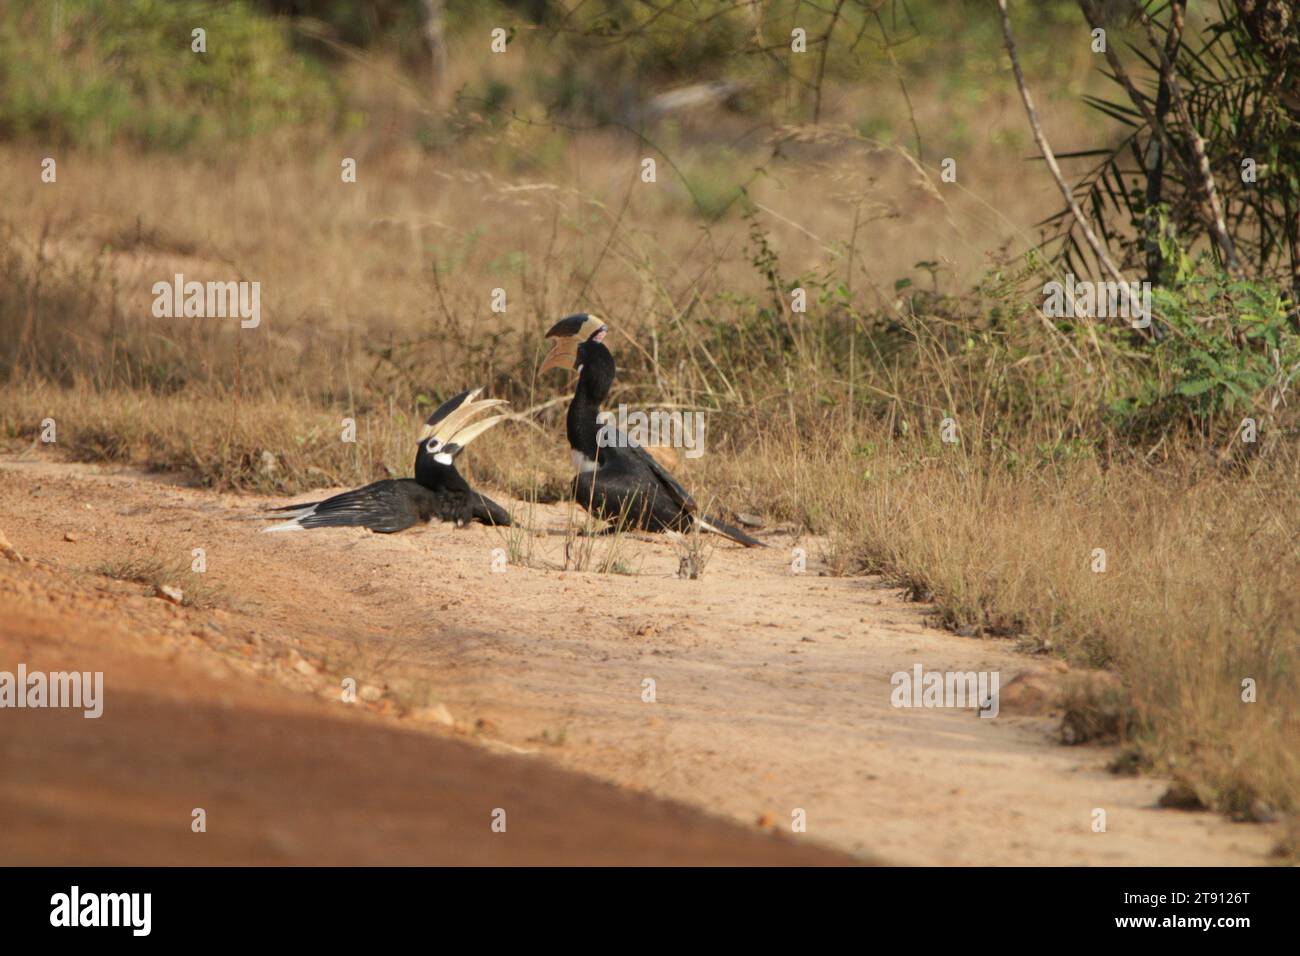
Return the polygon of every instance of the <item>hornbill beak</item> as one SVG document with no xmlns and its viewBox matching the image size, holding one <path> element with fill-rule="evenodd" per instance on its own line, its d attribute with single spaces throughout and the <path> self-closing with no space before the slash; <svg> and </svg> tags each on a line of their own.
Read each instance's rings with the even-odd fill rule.
<svg viewBox="0 0 1300 956">
<path fill-rule="evenodd" d="M 419 437 L 419 442 L 434 439 L 450 454 L 454 456 L 475 438 L 509 416 L 505 415 L 495 415 L 470 424 L 471 419 L 490 408 L 508 404 L 504 401 L 496 399 L 476 400 L 482 389 L 478 388 L 463 392 L 444 403 L 428 417 Z"/>
<path fill-rule="evenodd" d="M 585 313 L 579 313 L 560 320 L 547 332 L 546 337 L 556 339 L 555 343 L 543 360 L 539 373 L 544 373 L 553 368 L 573 368 L 576 361 L 578 345 L 583 341 L 602 341 L 609 327 L 599 317 Z"/>
</svg>

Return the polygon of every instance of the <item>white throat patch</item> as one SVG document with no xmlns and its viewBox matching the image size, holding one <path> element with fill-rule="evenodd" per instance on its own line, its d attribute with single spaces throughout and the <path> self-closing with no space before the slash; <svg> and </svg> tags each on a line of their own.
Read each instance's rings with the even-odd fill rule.
<svg viewBox="0 0 1300 956">
<path fill-rule="evenodd" d="M 597 471 L 597 462 L 589 458 L 582 452 L 576 449 L 571 449 L 571 457 L 576 474 L 591 473 Z"/>
</svg>

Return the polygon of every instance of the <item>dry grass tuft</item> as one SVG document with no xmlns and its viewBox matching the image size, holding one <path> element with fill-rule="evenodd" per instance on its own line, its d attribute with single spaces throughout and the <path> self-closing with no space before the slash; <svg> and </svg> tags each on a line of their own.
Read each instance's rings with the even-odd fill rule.
<svg viewBox="0 0 1300 956">
<path fill-rule="evenodd" d="M 201 609 L 209 609 L 217 605 L 219 596 L 218 589 L 205 583 L 182 562 L 168 562 L 154 555 L 133 555 L 106 560 L 94 568 L 94 573 L 116 580 L 143 584 L 161 594 L 163 588 L 179 590 L 182 595 L 180 602 L 183 606 Z"/>
</svg>

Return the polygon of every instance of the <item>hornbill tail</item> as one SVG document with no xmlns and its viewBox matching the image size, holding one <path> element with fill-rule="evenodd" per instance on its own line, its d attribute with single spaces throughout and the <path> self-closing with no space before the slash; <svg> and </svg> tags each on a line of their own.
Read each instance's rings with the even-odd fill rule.
<svg viewBox="0 0 1300 956">
<path fill-rule="evenodd" d="M 316 507 L 322 503 L 324 499 L 320 501 L 312 501 L 280 506 L 268 507 L 257 513 L 232 516 L 231 520 L 275 520 L 282 521 L 299 517 L 309 514 Z"/>
<path fill-rule="evenodd" d="M 724 536 L 746 547 L 768 547 L 765 543 L 748 535 L 734 527 L 712 518 L 705 518 L 697 516 L 695 520 L 702 529 Z"/>
</svg>

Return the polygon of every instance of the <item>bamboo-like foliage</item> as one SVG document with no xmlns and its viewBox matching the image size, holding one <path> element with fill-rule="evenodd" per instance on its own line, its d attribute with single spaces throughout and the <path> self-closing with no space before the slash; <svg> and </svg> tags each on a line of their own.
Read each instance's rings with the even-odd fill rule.
<svg viewBox="0 0 1300 956">
<path fill-rule="evenodd" d="M 1092 162 L 1075 187 L 1077 198 L 1094 228 L 1112 250 L 1120 251 L 1125 268 L 1141 268 L 1152 283 L 1166 284 L 1173 279 L 1162 247 L 1172 242 L 1187 250 L 1205 241 L 1223 266 L 1235 264 L 1247 277 L 1275 280 L 1300 293 L 1300 19 L 1280 0 L 1219 0 L 1207 28 L 1195 34 L 1183 33 L 1183 0 L 1174 0 L 1146 10 L 1134 3 L 1129 24 L 1148 23 L 1152 31 L 1133 30 L 1122 51 L 1116 48 L 1103 69 L 1118 89 L 1114 98 L 1088 97 L 1090 105 L 1125 128 L 1114 145 L 1061 156 Z M 1171 106 L 1171 87 L 1162 74 L 1162 58 L 1169 60 L 1192 127 L 1203 143 L 1209 172 L 1221 198 L 1230 249 L 1217 238 L 1207 198 L 1207 182 L 1197 158 L 1193 131 Z M 1089 272 L 1093 254 L 1079 240 L 1079 227 L 1065 208 L 1043 222 L 1060 258 L 1074 271 Z M 1090 22 L 1104 24 L 1106 13 L 1092 0 L 1079 0 Z"/>
</svg>

